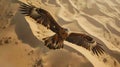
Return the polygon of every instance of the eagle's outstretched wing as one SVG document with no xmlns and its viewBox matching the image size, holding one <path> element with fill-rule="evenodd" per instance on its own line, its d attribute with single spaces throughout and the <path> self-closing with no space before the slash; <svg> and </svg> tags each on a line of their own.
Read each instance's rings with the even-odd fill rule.
<svg viewBox="0 0 120 67">
<path fill-rule="evenodd" d="M 48 28 L 46 29 L 49 29 L 55 33 L 57 33 L 55 35 L 45 38 L 43 38 L 44 42 L 45 42 L 45 46 L 49 47 L 51 49 L 56 49 L 63 48 L 63 41 L 66 39 L 67 35 L 67 29 L 61 27 L 55 20 L 49 12 L 41 8 L 38 8 L 34 6 L 25 4 L 23 3 L 19 4 L 21 5 L 20 8 L 21 13 L 27 16 L 29 16 L 34 19 L 37 23 L 41 24 L 46 27 Z"/>
<path fill-rule="evenodd" d="M 78 33 L 71 33 L 66 39 L 66 41 L 70 42 L 79 46 L 81 46 L 87 49 L 88 50 L 92 50 L 93 53 L 99 56 L 100 55 L 104 53 L 104 51 L 101 44 L 100 44 L 93 40 L 93 38 L 87 35 Z"/>
<path fill-rule="evenodd" d="M 52 31 L 58 34 L 61 28 L 62 30 L 62 27 L 57 23 L 49 12 L 41 8 L 38 8 L 34 6 L 25 4 L 24 3 L 20 3 L 20 9 L 21 13 L 27 16 L 29 16 L 35 20 L 38 22 L 36 23 L 39 23 L 43 25 Z"/>
</svg>

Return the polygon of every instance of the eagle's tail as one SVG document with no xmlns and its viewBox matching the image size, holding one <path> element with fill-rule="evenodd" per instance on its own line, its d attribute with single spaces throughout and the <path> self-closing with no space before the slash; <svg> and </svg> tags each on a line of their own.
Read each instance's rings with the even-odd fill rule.
<svg viewBox="0 0 120 67">
<path fill-rule="evenodd" d="M 64 44 L 63 46 L 63 41 L 65 40 L 60 40 L 62 39 L 58 37 L 58 34 L 55 34 L 55 35 L 45 38 L 43 38 L 44 42 L 45 42 L 45 46 L 46 46 L 51 49 L 58 49 L 63 48 Z"/>
</svg>

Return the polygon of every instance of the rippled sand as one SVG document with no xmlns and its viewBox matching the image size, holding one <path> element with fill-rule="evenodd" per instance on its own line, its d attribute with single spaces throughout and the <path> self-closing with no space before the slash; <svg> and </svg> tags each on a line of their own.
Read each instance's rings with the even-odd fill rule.
<svg viewBox="0 0 120 67">
<path fill-rule="evenodd" d="M 103 55 L 99 57 L 98 57 L 94 55 L 90 52 L 83 48 L 75 45 L 68 42 L 65 42 L 65 49 L 57 50 L 50 50 L 43 45 L 42 38 L 49 36 L 53 34 L 51 31 L 46 31 L 44 30 L 47 29 L 40 25 L 36 25 L 34 20 L 29 17 L 25 17 L 21 15 L 19 11 L 13 12 L 16 13 L 10 20 L 8 24 L 1 20 L 3 24 L 0 24 L 1 29 L 0 30 L 3 33 L 0 33 L 0 60 L 0 66 L 5 67 L 43 67 L 93 67 L 119 67 L 120 65 L 120 18 L 120 9 L 119 4 L 120 6 L 120 1 L 118 0 L 103 0 L 105 1 L 99 0 L 49 0 L 28 0 L 29 3 L 38 7 L 45 9 L 51 13 L 53 17 L 57 20 L 60 25 L 64 27 L 69 29 L 71 31 L 76 32 L 85 33 L 89 35 L 95 39 L 97 41 L 103 45 L 106 52 L 107 53 Z M 4 17 L 6 19 L 4 11 L 3 11 L 0 17 Z M 7 28 L 3 29 L 2 25 L 4 24 Z M 22 2 L 26 2 L 27 0 L 21 0 Z M 15 5 L 18 2 L 14 2 Z M 8 0 L 3 0 L 6 1 Z M 7 8 L 9 7 L 4 7 Z M 36 33 L 39 32 L 41 33 Z"/>
</svg>

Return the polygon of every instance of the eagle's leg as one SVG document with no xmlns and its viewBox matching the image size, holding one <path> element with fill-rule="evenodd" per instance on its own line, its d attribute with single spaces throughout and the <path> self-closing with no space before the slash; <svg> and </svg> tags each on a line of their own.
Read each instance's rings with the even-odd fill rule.
<svg viewBox="0 0 120 67">
<path fill-rule="evenodd" d="M 46 46 L 51 49 L 58 49 L 63 48 L 63 41 L 65 41 L 58 37 L 60 36 L 56 34 L 50 37 L 43 38 L 44 42 L 45 42 L 45 46 Z"/>
</svg>

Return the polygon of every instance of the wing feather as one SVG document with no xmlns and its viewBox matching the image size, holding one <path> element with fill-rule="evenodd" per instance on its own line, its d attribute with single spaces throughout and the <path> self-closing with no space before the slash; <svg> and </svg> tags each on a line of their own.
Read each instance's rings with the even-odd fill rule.
<svg viewBox="0 0 120 67">
<path fill-rule="evenodd" d="M 56 21 L 48 11 L 41 8 L 33 7 L 35 6 L 24 4 L 26 3 L 21 3 L 20 5 L 20 9 L 21 13 L 27 16 L 29 16 L 35 20 L 38 22 L 36 23 L 39 23 L 43 25 L 52 31 L 58 34 L 59 32 L 62 28 Z"/>
<path fill-rule="evenodd" d="M 72 43 L 83 47 L 87 49 L 88 50 L 90 50 L 94 53 L 92 54 L 96 54 L 98 56 L 104 53 L 104 49 L 102 48 L 101 44 L 100 44 L 93 40 L 93 38 L 85 34 L 77 33 L 71 33 L 66 39 L 66 41 L 68 41 Z"/>
</svg>

